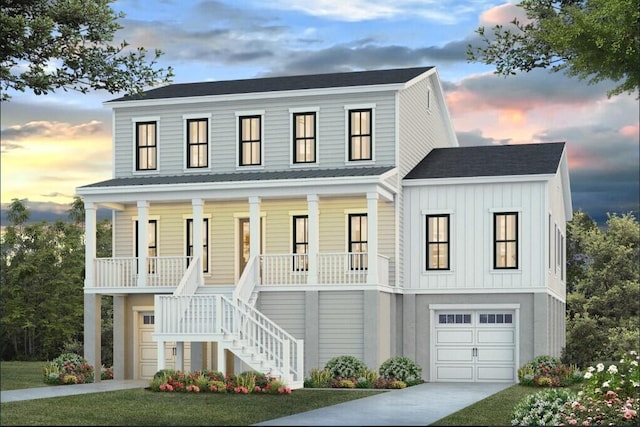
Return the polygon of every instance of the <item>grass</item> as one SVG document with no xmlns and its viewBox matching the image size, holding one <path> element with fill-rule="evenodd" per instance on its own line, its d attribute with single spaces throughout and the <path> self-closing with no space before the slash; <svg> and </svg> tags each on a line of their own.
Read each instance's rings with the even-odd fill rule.
<svg viewBox="0 0 640 427">
<path fill-rule="evenodd" d="M 6 403 L 0 405 L 0 425 L 155 425 L 248 425 L 369 396 L 381 392 L 370 390 L 332 390 L 306 389 L 296 390 L 290 395 L 263 395 L 156 393 L 142 389 L 127 390 Z M 520 399 L 541 389 L 518 385 L 514 385 L 498 393 L 433 423 L 432 426 L 499 426 L 510 425 L 511 412 Z M 10 390 L 35 387 L 46 387 L 42 379 L 42 367 L 45 362 L 0 362 L 0 390 Z"/>
</svg>

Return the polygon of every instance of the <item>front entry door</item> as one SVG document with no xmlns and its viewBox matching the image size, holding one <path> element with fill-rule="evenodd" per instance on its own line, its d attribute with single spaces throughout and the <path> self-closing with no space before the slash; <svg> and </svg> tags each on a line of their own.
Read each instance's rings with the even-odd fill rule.
<svg viewBox="0 0 640 427">
<path fill-rule="evenodd" d="M 238 256 L 238 277 L 241 276 L 250 258 L 250 222 L 249 218 L 239 218 L 238 228 L 239 232 L 238 240 L 239 242 L 238 247 L 239 251 Z M 262 234 L 262 218 L 261 220 L 260 234 Z M 261 244 L 260 247 L 261 250 Z"/>
</svg>

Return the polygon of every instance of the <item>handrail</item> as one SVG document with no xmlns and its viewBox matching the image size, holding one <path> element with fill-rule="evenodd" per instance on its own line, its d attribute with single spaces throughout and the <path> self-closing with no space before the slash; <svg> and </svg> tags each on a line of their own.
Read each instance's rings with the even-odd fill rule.
<svg viewBox="0 0 640 427">
<path fill-rule="evenodd" d="M 249 301 L 249 299 L 254 290 L 259 278 L 258 257 L 252 256 L 247 263 L 241 276 L 233 291 L 233 295 L 234 299 L 239 299 L 245 302 Z"/>
<path fill-rule="evenodd" d="M 177 287 L 173 293 L 173 295 L 177 296 L 186 295 L 191 295 L 195 294 L 197 288 L 201 282 L 201 271 L 200 264 L 201 266 L 200 258 L 192 258 L 190 263 L 181 280 Z"/>
</svg>

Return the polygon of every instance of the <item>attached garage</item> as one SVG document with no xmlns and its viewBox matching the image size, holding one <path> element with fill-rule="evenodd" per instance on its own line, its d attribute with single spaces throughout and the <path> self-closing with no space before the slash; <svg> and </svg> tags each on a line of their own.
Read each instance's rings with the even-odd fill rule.
<svg viewBox="0 0 640 427">
<path fill-rule="evenodd" d="M 447 307 L 443 305 L 430 306 L 432 332 L 431 359 L 431 381 L 442 382 L 517 382 L 518 350 L 518 309 L 514 307 L 500 307 L 462 308 L 458 306 Z"/>
</svg>

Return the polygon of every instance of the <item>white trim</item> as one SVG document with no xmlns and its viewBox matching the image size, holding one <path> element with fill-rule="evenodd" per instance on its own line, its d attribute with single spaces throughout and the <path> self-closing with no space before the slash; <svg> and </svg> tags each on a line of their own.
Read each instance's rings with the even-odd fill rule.
<svg viewBox="0 0 640 427">
<path fill-rule="evenodd" d="M 376 103 L 364 103 L 362 104 L 348 104 L 344 105 L 344 112 L 345 116 L 344 127 L 344 131 L 345 165 L 371 165 L 375 164 L 376 157 L 375 142 L 377 136 L 376 125 Z M 365 109 L 371 109 L 371 148 L 370 146 L 371 154 L 371 160 L 349 160 L 349 150 L 350 148 L 349 143 L 350 137 L 349 133 L 350 113 L 351 110 L 362 110 Z"/>
<path fill-rule="evenodd" d="M 160 155 L 161 151 L 160 148 L 161 144 L 160 125 L 160 116 L 144 116 L 142 117 L 135 117 L 131 118 L 132 126 L 132 148 L 133 146 L 132 155 L 132 174 L 135 176 L 160 174 Z M 144 122 L 155 122 L 156 151 L 155 156 L 156 168 L 147 170 L 137 170 L 138 151 L 137 142 L 137 124 Z M 114 140 L 116 134 L 114 132 Z M 118 144 L 114 143 L 114 147 Z"/>
<path fill-rule="evenodd" d="M 156 249 L 157 251 L 156 256 L 160 257 L 160 215 L 148 215 L 147 222 L 154 220 L 156 221 Z M 132 225 L 133 229 L 132 236 L 133 241 L 132 244 L 133 248 L 133 252 L 132 256 L 136 258 L 136 253 L 137 247 L 136 238 L 137 228 L 136 224 L 138 220 L 138 215 L 136 215 L 131 217 L 133 223 Z M 117 233 L 113 233 L 114 235 Z M 148 246 L 147 249 L 148 252 Z"/>
<path fill-rule="evenodd" d="M 291 168 L 302 168 L 319 167 L 320 165 L 319 157 L 320 127 L 319 123 L 320 121 L 320 107 L 310 107 L 308 108 L 300 107 L 289 108 L 289 137 L 290 141 L 289 148 L 289 162 Z M 306 113 L 315 113 L 315 121 L 314 125 L 315 129 L 314 158 L 315 162 L 299 163 L 295 163 L 294 130 L 294 126 L 295 126 L 293 118 L 294 114 L 303 114 Z"/>
<path fill-rule="evenodd" d="M 523 208 L 488 208 L 489 218 L 488 217 L 489 225 L 489 244 L 490 264 L 488 270 L 489 274 L 497 274 L 501 275 L 506 274 L 516 274 L 521 275 L 523 272 L 522 258 L 523 236 L 523 223 L 524 219 Z M 496 263 L 495 254 L 495 214 L 507 214 L 509 213 L 516 213 L 517 227 L 516 246 L 517 254 L 517 268 L 495 268 Z"/>
<path fill-rule="evenodd" d="M 497 183 L 526 182 L 549 181 L 556 176 L 552 174 L 540 174 L 536 175 L 513 175 L 491 176 L 456 177 L 442 178 L 407 179 L 402 180 L 402 185 L 410 187 L 417 186 L 455 185 L 472 184 L 488 184 Z"/>
<path fill-rule="evenodd" d="M 265 110 L 248 110 L 246 111 L 236 111 L 235 114 L 236 119 L 235 130 L 235 146 L 236 150 L 235 159 L 235 170 L 259 170 L 264 169 L 265 161 L 264 156 L 266 139 L 265 130 Z M 241 136 L 240 131 L 240 119 L 244 117 L 251 117 L 254 116 L 260 116 L 260 164 L 254 165 L 240 165 L 240 140 Z"/>
<path fill-rule="evenodd" d="M 210 277 L 212 275 L 211 264 L 212 256 L 211 251 L 212 243 L 211 232 L 212 224 L 211 213 L 202 215 L 203 223 L 206 218 L 208 223 L 207 232 L 207 259 L 208 263 L 207 268 L 207 272 L 202 274 L 206 277 Z M 187 255 L 186 247 L 187 245 L 187 220 L 191 219 L 193 222 L 193 214 L 183 214 L 182 217 L 183 221 L 182 222 L 183 234 L 182 232 L 183 240 L 183 253 L 186 258 Z"/>
<path fill-rule="evenodd" d="M 453 218 L 454 215 L 453 210 L 447 209 L 441 210 L 421 210 L 421 230 L 420 245 L 421 267 L 422 265 L 421 276 L 448 275 L 454 274 L 455 257 L 453 245 L 455 232 L 455 228 Z M 448 215 L 448 230 L 449 234 L 448 238 L 449 252 L 449 257 L 448 261 L 449 265 L 449 269 L 427 269 L 427 216 L 441 216 L 443 215 Z"/>
<path fill-rule="evenodd" d="M 140 377 L 139 367 L 140 359 L 139 349 L 141 338 L 140 333 L 140 329 L 139 318 L 141 314 L 146 313 L 150 313 L 154 315 L 154 324 L 155 322 L 155 313 L 154 306 L 132 306 L 132 310 L 133 316 L 132 322 L 134 338 L 133 355 L 134 364 L 133 369 L 133 379 L 139 379 Z"/>
<path fill-rule="evenodd" d="M 211 150 L 212 146 L 212 113 L 194 113 L 192 114 L 182 114 L 183 124 L 183 139 L 184 143 L 182 152 L 183 160 L 183 171 L 186 173 L 195 173 L 208 172 L 212 170 L 211 162 L 212 162 Z M 188 157 L 188 133 L 187 122 L 190 120 L 196 120 L 199 119 L 207 119 L 207 167 L 201 168 L 190 168 L 187 163 Z"/>
</svg>

